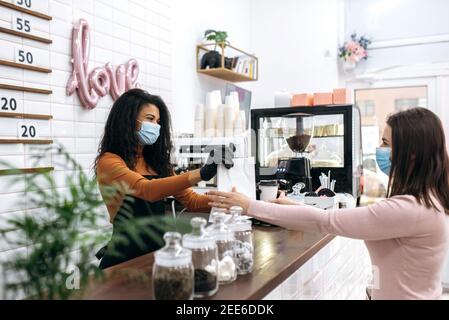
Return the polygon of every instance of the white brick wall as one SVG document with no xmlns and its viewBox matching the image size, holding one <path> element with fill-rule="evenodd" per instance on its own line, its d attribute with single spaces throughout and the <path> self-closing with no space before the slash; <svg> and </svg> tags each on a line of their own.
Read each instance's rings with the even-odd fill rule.
<svg viewBox="0 0 449 320">
<path fill-rule="evenodd" d="M 137 59 L 140 65 L 139 82 L 143 88 L 154 94 L 160 94 L 170 107 L 172 102 L 171 73 L 171 0 L 34 0 L 32 9 L 53 16 L 53 21 L 48 21 L 16 12 L 8 8 L 0 7 L 0 27 L 12 28 L 13 16 L 23 16 L 30 20 L 33 28 L 32 34 L 52 39 L 54 44 L 48 45 L 0 33 L 0 59 L 15 60 L 15 49 L 22 48 L 33 53 L 36 65 L 51 68 L 54 72 L 47 74 L 0 66 L 0 83 L 52 89 L 52 96 L 0 90 L 0 97 L 16 98 L 18 105 L 17 112 L 53 115 L 54 119 L 50 121 L 29 121 L 38 124 L 41 138 L 50 138 L 63 144 L 66 148 L 81 164 L 86 171 L 90 171 L 112 102 L 109 96 L 102 99 L 95 110 L 87 111 L 82 108 L 77 96 L 68 97 L 65 93 L 65 87 L 71 71 L 71 36 L 73 23 L 83 17 L 89 22 L 91 29 L 91 44 L 89 70 L 111 61 L 115 65 L 126 63 L 131 58 Z M 9 182 L 15 177 L 0 177 L 0 228 L 3 222 L 12 216 L 27 214 L 42 214 L 43 212 L 19 201 L 26 198 L 23 184 L 11 186 Z M 29 146 L 17 145 L 0 145 L 0 161 L 7 161 L 19 167 L 31 166 L 30 159 L 31 152 Z M 17 138 L 17 119 L 0 118 L 0 138 Z M 57 179 L 59 187 L 64 190 L 64 176 L 71 172 L 65 172 L 57 163 L 56 157 L 48 155 L 40 166 L 56 166 L 54 175 Z M 12 248 L 0 239 L 0 261 L 11 255 L 18 248 Z M 104 207 L 103 214 L 107 225 L 107 215 Z"/>
</svg>

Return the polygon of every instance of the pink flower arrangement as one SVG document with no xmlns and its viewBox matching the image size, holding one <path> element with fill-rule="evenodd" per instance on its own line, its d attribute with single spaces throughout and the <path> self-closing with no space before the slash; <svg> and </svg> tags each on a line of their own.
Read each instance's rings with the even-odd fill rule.
<svg viewBox="0 0 449 320">
<path fill-rule="evenodd" d="M 368 57 L 368 51 L 367 49 L 369 44 L 371 44 L 371 40 L 368 39 L 363 36 L 358 39 L 356 33 L 351 35 L 351 40 L 347 42 L 341 47 L 339 49 L 339 57 L 343 59 L 344 61 L 348 61 L 353 63 L 357 63 L 362 60 L 366 60 Z"/>
</svg>

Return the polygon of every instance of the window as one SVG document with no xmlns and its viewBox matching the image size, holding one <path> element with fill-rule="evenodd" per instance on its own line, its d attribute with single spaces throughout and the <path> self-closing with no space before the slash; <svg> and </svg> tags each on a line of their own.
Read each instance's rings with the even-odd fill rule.
<svg viewBox="0 0 449 320">
<path fill-rule="evenodd" d="M 375 101 L 371 100 L 361 100 L 363 101 L 358 101 L 357 103 L 360 109 L 362 118 L 363 117 L 371 117 L 375 115 Z"/>
<path fill-rule="evenodd" d="M 395 111 L 403 111 L 408 109 L 417 107 L 421 106 L 425 106 L 427 103 L 426 99 L 415 98 L 412 98 L 408 99 L 396 99 L 395 102 Z"/>
</svg>

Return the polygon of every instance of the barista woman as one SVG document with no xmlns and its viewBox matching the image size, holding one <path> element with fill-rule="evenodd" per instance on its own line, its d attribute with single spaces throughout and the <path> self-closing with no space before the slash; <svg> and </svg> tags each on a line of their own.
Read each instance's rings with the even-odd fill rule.
<svg viewBox="0 0 449 320">
<path fill-rule="evenodd" d="M 226 207 L 240 205 L 250 216 L 291 229 L 313 232 L 321 232 L 364 240 L 370 255 L 375 272 L 374 278 L 380 281 L 373 283 L 373 299 L 439 299 L 442 294 L 441 276 L 445 257 L 449 249 L 449 161 L 442 124 L 436 115 L 427 109 L 416 108 L 395 114 L 389 117 L 382 139 L 382 145 L 377 152 L 377 161 L 380 168 L 390 176 L 387 199 L 371 206 L 358 208 L 326 211 L 296 203 L 284 197 L 273 203 L 251 201 L 244 195 L 237 193 L 212 192 L 216 197 L 211 205 Z"/>
<path fill-rule="evenodd" d="M 161 98 L 139 89 L 134 89 L 125 93 L 114 103 L 106 123 L 104 135 L 99 147 L 99 153 L 95 162 L 95 170 L 102 195 L 108 210 L 113 229 L 111 242 L 96 255 L 101 260 L 100 267 L 106 268 L 150 252 L 160 248 L 163 231 L 155 227 L 146 226 L 139 230 L 139 240 L 131 236 L 129 230 L 130 218 L 162 217 L 165 213 L 164 197 L 173 196 L 190 211 L 206 211 L 210 209 L 208 196 L 196 194 L 189 188 L 201 181 L 209 181 L 217 174 L 217 164 L 224 164 L 227 169 L 232 167 L 233 150 L 229 148 L 222 150 L 212 150 L 207 163 L 200 169 L 179 175 L 175 175 L 171 159 L 172 146 L 171 133 L 171 123 L 169 110 Z"/>
</svg>

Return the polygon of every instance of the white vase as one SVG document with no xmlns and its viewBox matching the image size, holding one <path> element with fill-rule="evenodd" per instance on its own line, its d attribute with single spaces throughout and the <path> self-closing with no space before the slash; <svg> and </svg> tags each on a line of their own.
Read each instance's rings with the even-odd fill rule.
<svg viewBox="0 0 449 320">
<path fill-rule="evenodd" d="M 355 62 L 344 60 L 342 62 L 342 67 L 344 72 L 349 73 L 353 72 L 356 69 L 357 63 Z"/>
<path fill-rule="evenodd" d="M 274 105 L 276 107 L 290 107 L 291 103 L 292 96 L 291 92 L 290 92 L 285 89 L 283 90 L 277 91 L 275 92 Z"/>
</svg>

